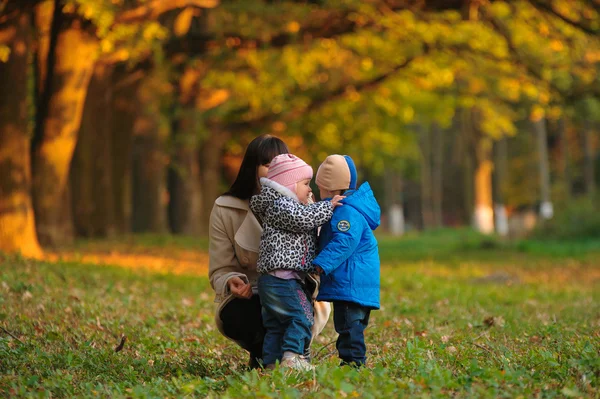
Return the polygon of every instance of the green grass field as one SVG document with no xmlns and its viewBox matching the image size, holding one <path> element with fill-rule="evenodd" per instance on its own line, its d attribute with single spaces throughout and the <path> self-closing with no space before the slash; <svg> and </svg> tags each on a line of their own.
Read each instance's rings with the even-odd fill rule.
<svg viewBox="0 0 600 399">
<path fill-rule="evenodd" d="M 361 397 L 368 398 L 419 397 L 600 397 L 600 241 L 574 242 L 521 241 L 508 243 L 462 231 L 439 231 L 405 238 L 380 237 L 382 268 L 382 310 L 373 312 L 367 334 L 369 367 L 359 370 L 337 366 L 332 321 L 313 346 L 315 374 L 247 371 L 247 354 L 217 333 L 213 321 L 213 295 L 206 276 L 206 266 L 177 268 L 178 259 L 194 254 L 205 260 L 206 241 L 186 238 L 139 236 L 125 240 L 77 243 L 61 261 L 36 262 L 13 257 L 0 257 L 0 397 L 263 397 L 284 398 L 307 397 Z M 118 252 L 140 256 L 139 266 L 101 266 L 87 263 L 85 253 Z M 174 255 L 158 267 L 146 268 L 144 254 Z M 127 337 L 121 351 L 115 351 L 123 336 Z"/>
</svg>

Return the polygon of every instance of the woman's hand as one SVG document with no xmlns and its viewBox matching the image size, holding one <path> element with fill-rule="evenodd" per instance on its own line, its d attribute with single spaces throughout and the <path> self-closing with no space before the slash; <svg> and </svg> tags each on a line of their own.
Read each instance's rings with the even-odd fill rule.
<svg viewBox="0 0 600 399">
<path fill-rule="evenodd" d="M 232 294 L 235 298 L 250 299 L 252 296 L 252 286 L 246 283 L 239 277 L 231 277 L 227 283 Z"/>
<path fill-rule="evenodd" d="M 337 195 L 336 195 L 332 198 L 331 202 L 334 207 L 335 209 L 335 207 L 343 205 L 340 201 L 341 201 L 346 198 L 345 196 Z"/>
</svg>

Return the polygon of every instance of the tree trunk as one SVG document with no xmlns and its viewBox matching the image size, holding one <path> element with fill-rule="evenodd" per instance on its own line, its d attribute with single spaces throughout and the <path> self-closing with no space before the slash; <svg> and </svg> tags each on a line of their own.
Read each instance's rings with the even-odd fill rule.
<svg viewBox="0 0 600 399">
<path fill-rule="evenodd" d="M 436 228 L 441 228 L 443 225 L 443 168 L 444 133 L 438 124 L 432 124 L 432 158 L 433 162 L 432 177 L 432 200 L 433 220 Z"/>
<path fill-rule="evenodd" d="M 30 134 L 28 126 L 29 115 L 28 111 L 30 94 L 27 89 L 29 55 L 31 51 L 31 28 L 29 15 L 23 13 L 0 26 L 0 43 L 7 45 L 12 50 L 7 62 L 0 62 L 0 134 L 0 252 L 18 252 L 27 257 L 39 257 L 42 253 L 36 236 L 34 216 L 30 193 L 31 187 L 30 148 Z"/>
<path fill-rule="evenodd" d="M 83 30 L 79 21 L 75 20 L 66 27 L 59 30 L 54 47 L 51 42 L 48 58 L 47 77 L 43 92 L 45 99 L 40 104 L 38 111 L 40 117 L 32 145 L 33 199 L 38 235 L 42 243 L 54 244 L 70 240 L 67 226 L 70 222 L 63 219 L 62 201 L 67 183 L 69 169 L 80 125 L 87 88 L 92 73 L 98 45 L 96 39 Z M 61 21 L 54 21 L 59 27 Z"/>
<path fill-rule="evenodd" d="M 388 211 L 388 229 L 391 234 L 395 236 L 399 236 L 405 234 L 405 222 L 402 201 L 402 177 L 399 172 L 392 169 L 386 168 L 385 175 L 386 204 Z"/>
<path fill-rule="evenodd" d="M 459 140 L 461 151 L 457 151 L 461 157 L 462 155 L 464 176 L 464 205 L 465 215 L 468 215 L 468 222 L 471 226 L 475 224 L 474 215 L 475 215 L 474 200 L 474 176 L 473 167 L 474 169 L 475 148 L 473 144 L 475 140 L 475 136 L 473 130 L 471 113 L 471 109 L 461 109 L 459 123 L 460 127 Z"/>
<path fill-rule="evenodd" d="M 54 13 L 56 12 L 60 14 L 60 9 L 55 9 L 55 0 L 47 0 L 39 2 L 35 7 L 34 15 L 36 34 L 36 42 L 37 42 L 34 66 L 36 71 L 35 77 L 36 89 L 36 105 L 40 106 L 39 102 L 44 98 L 44 92 L 48 69 L 48 58 L 50 46 L 50 42 L 56 43 L 56 36 L 58 32 L 57 26 L 53 25 Z"/>
<path fill-rule="evenodd" d="M 164 126 L 160 109 L 160 93 L 155 84 L 157 77 L 149 76 L 143 80 L 137 93 L 137 104 L 138 114 L 135 121 L 133 133 L 132 201 L 132 231 L 137 232 L 144 232 L 163 233 L 167 232 L 166 205 L 166 166 L 168 162 L 165 150 L 166 142 L 169 132 Z"/>
<path fill-rule="evenodd" d="M 202 196 L 200 189 L 201 180 L 198 153 L 198 142 L 193 115 L 183 115 L 174 126 L 173 137 L 175 148 L 168 174 L 169 202 L 169 221 L 172 232 L 178 234 L 197 235 L 205 231 L 202 226 L 201 214 Z"/>
<path fill-rule="evenodd" d="M 545 219 L 550 219 L 553 215 L 553 207 L 550 196 L 550 175 L 548 155 L 547 138 L 546 119 L 543 117 L 533 122 L 535 132 L 536 132 L 538 147 L 538 157 L 540 176 L 540 197 L 541 195 L 540 215 Z"/>
<path fill-rule="evenodd" d="M 505 185 L 507 180 L 508 160 L 507 138 L 503 137 L 495 144 L 495 166 L 494 170 L 495 174 L 494 195 L 494 211 L 496 230 L 500 236 L 504 236 L 508 235 L 508 221 L 505 203 Z"/>
<path fill-rule="evenodd" d="M 595 156 L 596 152 L 593 140 L 593 130 L 592 123 L 588 120 L 584 123 L 583 130 L 584 160 L 584 180 L 586 193 L 590 198 L 594 199 L 595 189 Z"/>
<path fill-rule="evenodd" d="M 477 109 L 471 109 L 466 111 L 465 117 L 467 125 L 467 132 L 469 136 L 473 153 L 474 165 L 474 203 L 473 224 L 476 230 L 484 234 L 491 234 L 494 230 L 494 220 L 492 190 L 492 173 L 493 169 L 492 154 L 492 139 L 483 135 L 480 129 L 480 114 Z"/>
<path fill-rule="evenodd" d="M 221 169 L 221 164 L 224 146 L 229 138 L 231 133 L 222 131 L 220 128 L 212 127 L 209 136 L 201 145 L 201 157 L 200 161 L 202 181 L 202 225 L 207 230 L 211 210 L 216 199 L 220 195 Z"/>
<path fill-rule="evenodd" d="M 558 131 L 560 144 L 561 158 L 561 172 L 563 181 L 564 189 L 564 194 L 567 200 L 570 200 L 572 195 L 572 183 L 569 146 L 568 137 L 565 117 L 564 116 L 559 119 L 558 124 Z"/>
<path fill-rule="evenodd" d="M 492 179 L 493 163 L 491 159 L 491 139 L 487 138 L 480 138 L 477 144 L 477 152 L 474 183 L 475 200 L 474 221 L 475 228 L 480 232 L 484 234 L 491 234 L 494 230 L 492 190 Z"/>
<path fill-rule="evenodd" d="M 177 74 L 178 82 L 174 85 L 177 89 L 177 97 L 180 108 L 175 113 L 178 117 L 173 123 L 172 139 L 174 151 L 168 173 L 169 204 L 168 211 L 170 228 L 172 232 L 177 234 L 196 235 L 206 231 L 201 220 L 202 202 L 200 187 L 201 182 L 200 167 L 198 156 L 200 130 L 196 115 L 199 111 L 195 106 L 201 72 L 196 68 L 188 68 Z"/>
<path fill-rule="evenodd" d="M 125 66 L 117 66 L 113 74 L 113 93 L 111 107 L 112 116 L 111 121 L 111 132 L 112 174 L 114 225 L 116 234 L 124 234 L 131 231 L 132 217 L 132 185 L 132 168 L 133 134 L 135 121 L 139 111 L 137 105 L 137 93 L 143 80 L 143 72 L 139 71 L 132 74 Z"/>
<path fill-rule="evenodd" d="M 423 229 L 428 229 L 434 226 L 434 218 L 432 192 L 432 171 L 431 164 L 432 152 L 431 133 L 428 127 L 420 126 L 418 130 L 421 155 L 421 183 L 421 204 L 423 224 Z"/>
<path fill-rule="evenodd" d="M 71 185 L 73 218 L 75 230 L 78 235 L 89 237 L 104 237 L 112 235 L 115 231 L 113 223 L 113 203 L 111 138 L 112 94 L 112 68 L 99 64 L 94 68 L 94 73 L 89 85 L 80 129 L 71 167 L 70 181 Z"/>
</svg>

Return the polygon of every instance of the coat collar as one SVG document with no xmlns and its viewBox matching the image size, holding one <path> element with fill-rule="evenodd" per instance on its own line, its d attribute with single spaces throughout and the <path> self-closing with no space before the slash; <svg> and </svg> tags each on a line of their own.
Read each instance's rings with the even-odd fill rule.
<svg viewBox="0 0 600 399">
<path fill-rule="evenodd" d="M 227 195 L 222 195 L 215 200 L 216 204 L 220 206 L 232 208 L 245 210 L 249 211 L 249 205 L 248 200 L 244 200 L 233 196 Z"/>
<path fill-rule="evenodd" d="M 241 224 L 235 233 L 234 240 L 239 246 L 248 251 L 258 253 L 260 245 L 260 240 L 262 229 L 259 222 L 249 208 L 248 200 L 244 200 L 231 196 L 226 195 L 217 197 L 216 204 L 223 207 L 238 209 L 243 210 L 247 212 Z"/>
<path fill-rule="evenodd" d="M 260 178 L 260 183 L 264 186 L 269 187 L 273 189 L 277 192 L 287 197 L 289 197 L 297 201 L 299 201 L 297 195 L 293 191 L 286 187 L 274 181 L 264 177 Z"/>
</svg>

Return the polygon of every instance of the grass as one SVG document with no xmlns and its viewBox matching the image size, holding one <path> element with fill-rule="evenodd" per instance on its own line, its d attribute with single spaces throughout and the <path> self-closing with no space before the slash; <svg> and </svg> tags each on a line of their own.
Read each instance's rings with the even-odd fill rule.
<svg viewBox="0 0 600 399">
<path fill-rule="evenodd" d="M 275 371 L 267 373 L 246 370 L 247 354 L 216 332 L 213 321 L 213 297 L 206 275 L 206 264 L 190 265 L 206 261 L 206 243 L 187 238 L 139 236 L 117 241 L 81 242 L 50 257 L 48 261 L 34 262 L 13 256 L 0 259 L 0 397 L 278 397 L 355 397 L 378 398 L 401 397 L 600 397 L 600 305 L 600 241 L 546 243 L 539 241 L 507 242 L 481 237 L 466 231 L 442 231 L 399 239 L 380 236 L 382 267 L 382 310 L 373 312 L 367 334 L 370 367 L 358 370 L 337 366 L 333 328 L 330 323 L 314 345 L 316 372 L 305 375 Z M 121 351 L 115 351 L 123 336 L 127 337 Z M 97 265 L 103 260 L 116 266 Z"/>
</svg>

